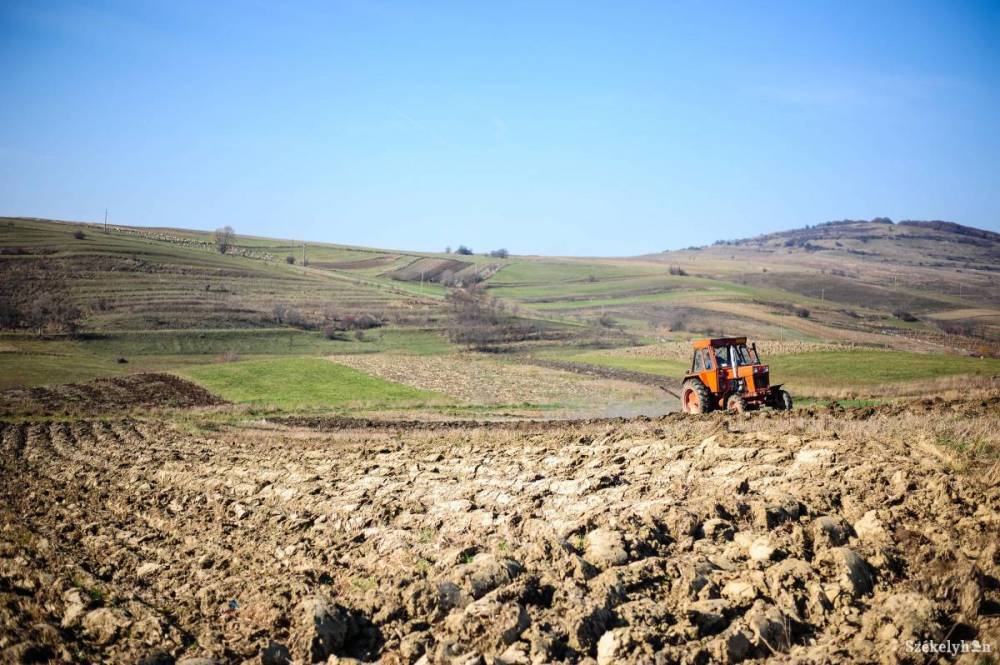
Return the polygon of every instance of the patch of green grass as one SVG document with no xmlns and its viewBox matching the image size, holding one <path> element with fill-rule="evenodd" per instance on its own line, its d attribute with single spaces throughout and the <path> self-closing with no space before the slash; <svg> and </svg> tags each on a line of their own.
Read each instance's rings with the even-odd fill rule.
<svg viewBox="0 0 1000 665">
<path fill-rule="evenodd" d="M 773 383 L 800 383 L 804 385 L 834 387 L 868 386 L 959 375 L 991 375 L 1000 373 L 1000 360 L 941 354 L 926 354 L 907 352 L 872 350 L 846 350 L 842 351 L 823 351 L 773 357 L 764 359 L 771 368 L 771 379 Z"/>
<path fill-rule="evenodd" d="M 688 368 L 688 363 L 672 359 L 662 359 L 642 357 L 612 356 L 596 350 L 590 352 L 565 354 L 561 353 L 550 356 L 556 359 L 646 373 L 674 377 L 682 377 Z"/>
<path fill-rule="evenodd" d="M 768 357 L 763 361 L 770 366 L 772 383 L 831 388 L 846 388 L 886 384 L 961 375 L 991 376 L 1000 373 L 1000 360 L 941 354 L 932 354 L 862 349 L 864 350 L 820 351 Z M 678 360 L 610 355 L 599 351 L 578 353 L 557 352 L 546 356 L 557 359 L 681 378 L 688 368 L 687 362 Z M 844 406 L 849 405 L 847 401 L 841 401 Z"/>
<path fill-rule="evenodd" d="M 625 277 L 666 273 L 667 267 L 662 268 L 639 265 L 617 264 L 603 261 L 527 259 L 516 259 L 493 276 L 488 283 L 496 286 L 515 285 L 543 285 L 555 282 L 587 282 L 593 277 L 599 284 L 601 280 L 617 279 Z"/>
<path fill-rule="evenodd" d="M 215 364 L 219 356 L 232 352 L 243 360 L 259 360 L 271 356 L 290 356 L 388 352 L 421 355 L 442 354 L 454 349 L 438 331 L 390 328 L 366 331 L 364 341 L 358 341 L 348 332 L 345 340 L 327 340 L 321 332 L 286 329 L 173 330 L 117 332 L 87 336 L 79 339 L 62 338 L 42 339 L 21 334 L 0 335 L 0 389 L 81 382 L 129 373 L 173 371 L 197 365 Z M 118 358 L 127 359 L 127 363 L 117 363 Z"/>
<path fill-rule="evenodd" d="M 0 389 L 20 387 L 31 387 L 50 384 L 80 382 L 124 373 L 121 367 L 112 360 L 85 355 L 68 354 L 62 355 L 31 353 L 6 352 L 0 354 Z"/>
<path fill-rule="evenodd" d="M 371 408 L 417 406 L 444 400 L 442 395 L 383 380 L 321 358 L 293 357 L 234 362 L 193 367 L 180 371 L 180 375 L 196 382 L 231 401 L 259 406 L 273 406 L 282 410 L 323 409 L 342 407 Z"/>
<path fill-rule="evenodd" d="M 582 310 L 609 307 L 667 302 L 688 301 L 696 302 L 697 300 L 725 295 L 723 290 L 678 290 L 641 295 L 637 295 L 581 300 L 565 300 L 554 302 L 534 302 L 522 303 L 522 307 L 546 311 L 569 310 Z"/>
</svg>

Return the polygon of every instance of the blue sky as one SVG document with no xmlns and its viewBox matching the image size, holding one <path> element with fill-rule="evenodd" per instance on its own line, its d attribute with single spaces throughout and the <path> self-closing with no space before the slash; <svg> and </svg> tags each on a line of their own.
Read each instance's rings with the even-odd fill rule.
<svg viewBox="0 0 1000 665">
<path fill-rule="evenodd" d="M 5 0 L 0 5 L 0 213 L 98 221 L 108 207 L 113 222 L 211 229 L 228 223 L 243 233 L 408 249 L 441 250 L 445 245 L 562 255 L 621 255 L 645 253 L 844 218 L 945 219 L 1000 231 L 1000 3 L 940 2 L 453 2 L 23 2 Z"/>
</svg>

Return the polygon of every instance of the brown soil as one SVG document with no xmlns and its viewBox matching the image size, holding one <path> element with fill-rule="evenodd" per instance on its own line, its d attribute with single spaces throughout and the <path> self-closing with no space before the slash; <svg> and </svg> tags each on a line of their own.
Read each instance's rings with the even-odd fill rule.
<svg viewBox="0 0 1000 665">
<path fill-rule="evenodd" d="M 658 387 L 669 387 L 675 390 L 679 389 L 681 381 L 675 378 L 661 375 L 612 367 L 571 361 L 530 357 L 524 357 L 523 363 L 527 364 L 572 372 L 582 375 L 629 382 Z"/>
<path fill-rule="evenodd" d="M 195 434 L 165 422 L 132 418 L 5 424 L 0 431 L 0 659 L 168 663 L 198 656 L 219 662 L 304 663 L 381 659 L 385 662 L 466 663 L 595 662 L 701 663 L 764 659 L 783 662 L 931 662 L 931 655 L 905 653 L 906 642 L 923 639 L 978 639 L 1000 650 L 1000 490 L 993 479 L 954 472 L 945 453 L 924 444 L 917 434 L 948 419 L 995 425 L 997 400 L 933 401 L 881 409 L 756 413 L 733 419 L 720 414 L 562 423 L 383 423 L 342 419 L 253 423 Z"/>
<path fill-rule="evenodd" d="M 309 265 L 314 268 L 327 269 L 352 270 L 360 270 L 380 267 L 394 263 L 400 257 L 393 255 L 387 255 L 371 258 L 358 260 L 327 262 L 322 262 L 312 261 Z"/>
<path fill-rule="evenodd" d="M 585 380 L 577 376 L 581 368 L 573 366 L 536 366 L 532 361 L 522 364 L 498 360 L 496 354 L 461 353 L 438 356 L 413 356 L 378 354 L 349 354 L 330 356 L 331 360 L 380 378 L 448 395 L 469 404 L 507 404 L 513 402 L 537 404 L 566 404 L 580 409 L 602 405 L 659 401 L 667 395 L 635 384 L 647 383 L 619 373 L 595 373 Z"/>
<path fill-rule="evenodd" d="M 61 385 L 0 391 L 0 415 L 49 415 L 85 412 L 89 414 L 121 411 L 136 408 L 164 407 L 169 408 L 208 406 L 224 404 L 223 400 L 197 385 L 169 374 L 155 373 L 145 373 L 96 380 L 85 383 Z"/>
<path fill-rule="evenodd" d="M 474 265 L 472 262 L 452 259 L 419 258 L 404 267 L 384 273 L 379 276 L 404 281 L 414 281 L 437 282 L 446 271 L 456 274 Z"/>
</svg>

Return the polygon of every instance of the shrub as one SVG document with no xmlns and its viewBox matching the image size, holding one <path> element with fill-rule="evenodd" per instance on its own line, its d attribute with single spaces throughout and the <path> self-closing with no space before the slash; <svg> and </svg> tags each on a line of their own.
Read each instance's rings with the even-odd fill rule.
<svg viewBox="0 0 1000 665">
<path fill-rule="evenodd" d="M 490 256 L 494 258 L 500 258 L 505 259 L 509 257 L 509 253 L 507 249 L 503 248 L 495 250 L 490 252 Z"/>
<path fill-rule="evenodd" d="M 327 321 L 324 327 L 324 332 L 328 339 L 340 339 L 344 338 L 338 333 L 349 331 L 363 331 L 378 328 L 384 325 L 384 321 L 379 317 L 371 313 L 367 313 L 340 315 L 332 311 L 327 313 L 326 317 Z"/>
<path fill-rule="evenodd" d="M 669 269 L 669 274 L 677 276 L 685 276 L 688 274 L 683 269 L 677 266 L 671 266 Z"/>
<path fill-rule="evenodd" d="M 230 226 L 227 226 L 216 229 L 214 235 L 216 246 L 219 252 L 223 254 L 227 253 L 231 247 L 234 239 L 235 233 L 234 229 Z"/>
<path fill-rule="evenodd" d="M 598 325 L 605 328 L 615 328 L 617 324 L 616 320 L 609 314 L 603 312 L 597 320 Z"/>
<path fill-rule="evenodd" d="M 794 307 L 794 314 L 800 318 L 809 318 L 811 314 L 809 310 L 803 307 Z"/>
<path fill-rule="evenodd" d="M 294 265 L 296 260 L 294 256 L 292 255 L 287 255 L 285 258 L 286 263 L 290 265 Z"/>
<path fill-rule="evenodd" d="M 78 229 L 74 231 L 73 236 L 74 238 L 78 240 L 82 240 L 86 238 L 86 236 L 83 230 Z"/>
<path fill-rule="evenodd" d="M 473 254 L 473 250 L 463 245 L 459 245 L 459 246 L 455 251 L 456 254 L 469 256 Z"/>
<path fill-rule="evenodd" d="M 686 314 L 682 312 L 671 312 L 666 319 L 666 323 L 671 331 L 685 331 L 688 326 L 688 318 Z"/>
<path fill-rule="evenodd" d="M 282 303 L 278 303 L 273 306 L 272 312 L 273 318 L 276 323 L 289 325 L 294 327 L 309 328 L 306 317 L 299 310 Z"/>
<path fill-rule="evenodd" d="M 893 316 L 905 322 L 915 322 L 919 320 L 918 318 L 908 311 L 902 310 L 893 310 Z"/>
<path fill-rule="evenodd" d="M 448 294 L 447 299 L 452 315 L 447 328 L 447 334 L 452 342 L 466 345 L 478 351 L 499 351 L 501 344 L 540 338 L 542 330 L 534 324 L 522 321 L 508 312 L 505 306 L 498 300 L 489 296 L 481 286 L 472 286 L 455 290 Z"/>
<path fill-rule="evenodd" d="M 33 328 L 41 332 L 74 334 L 77 330 L 82 313 L 65 295 L 57 293 L 46 292 L 33 299 L 26 313 L 28 327 Z"/>
<path fill-rule="evenodd" d="M 309 327 L 307 319 L 300 310 L 293 308 L 289 308 L 284 313 L 283 322 L 291 326 L 301 328 L 307 328 Z"/>
</svg>

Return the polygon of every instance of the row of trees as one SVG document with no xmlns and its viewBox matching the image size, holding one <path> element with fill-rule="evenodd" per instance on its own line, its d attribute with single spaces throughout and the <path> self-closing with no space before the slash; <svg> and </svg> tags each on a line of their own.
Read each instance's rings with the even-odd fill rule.
<svg viewBox="0 0 1000 665">
<path fill-rule="evenodd" d="M 501 248 L 488 252 L 488 255 L 494 258 L 509 258 L 509 253 L 506 248 Z M 456 254 L 470 256 L 474 254 L 472 249 L 464 245 L 459 245 L 457 249 L 453 252 Z M 449 246 L 445 248 L 445 254 L 451 254 L 453 249 Z"/>
</svg>

